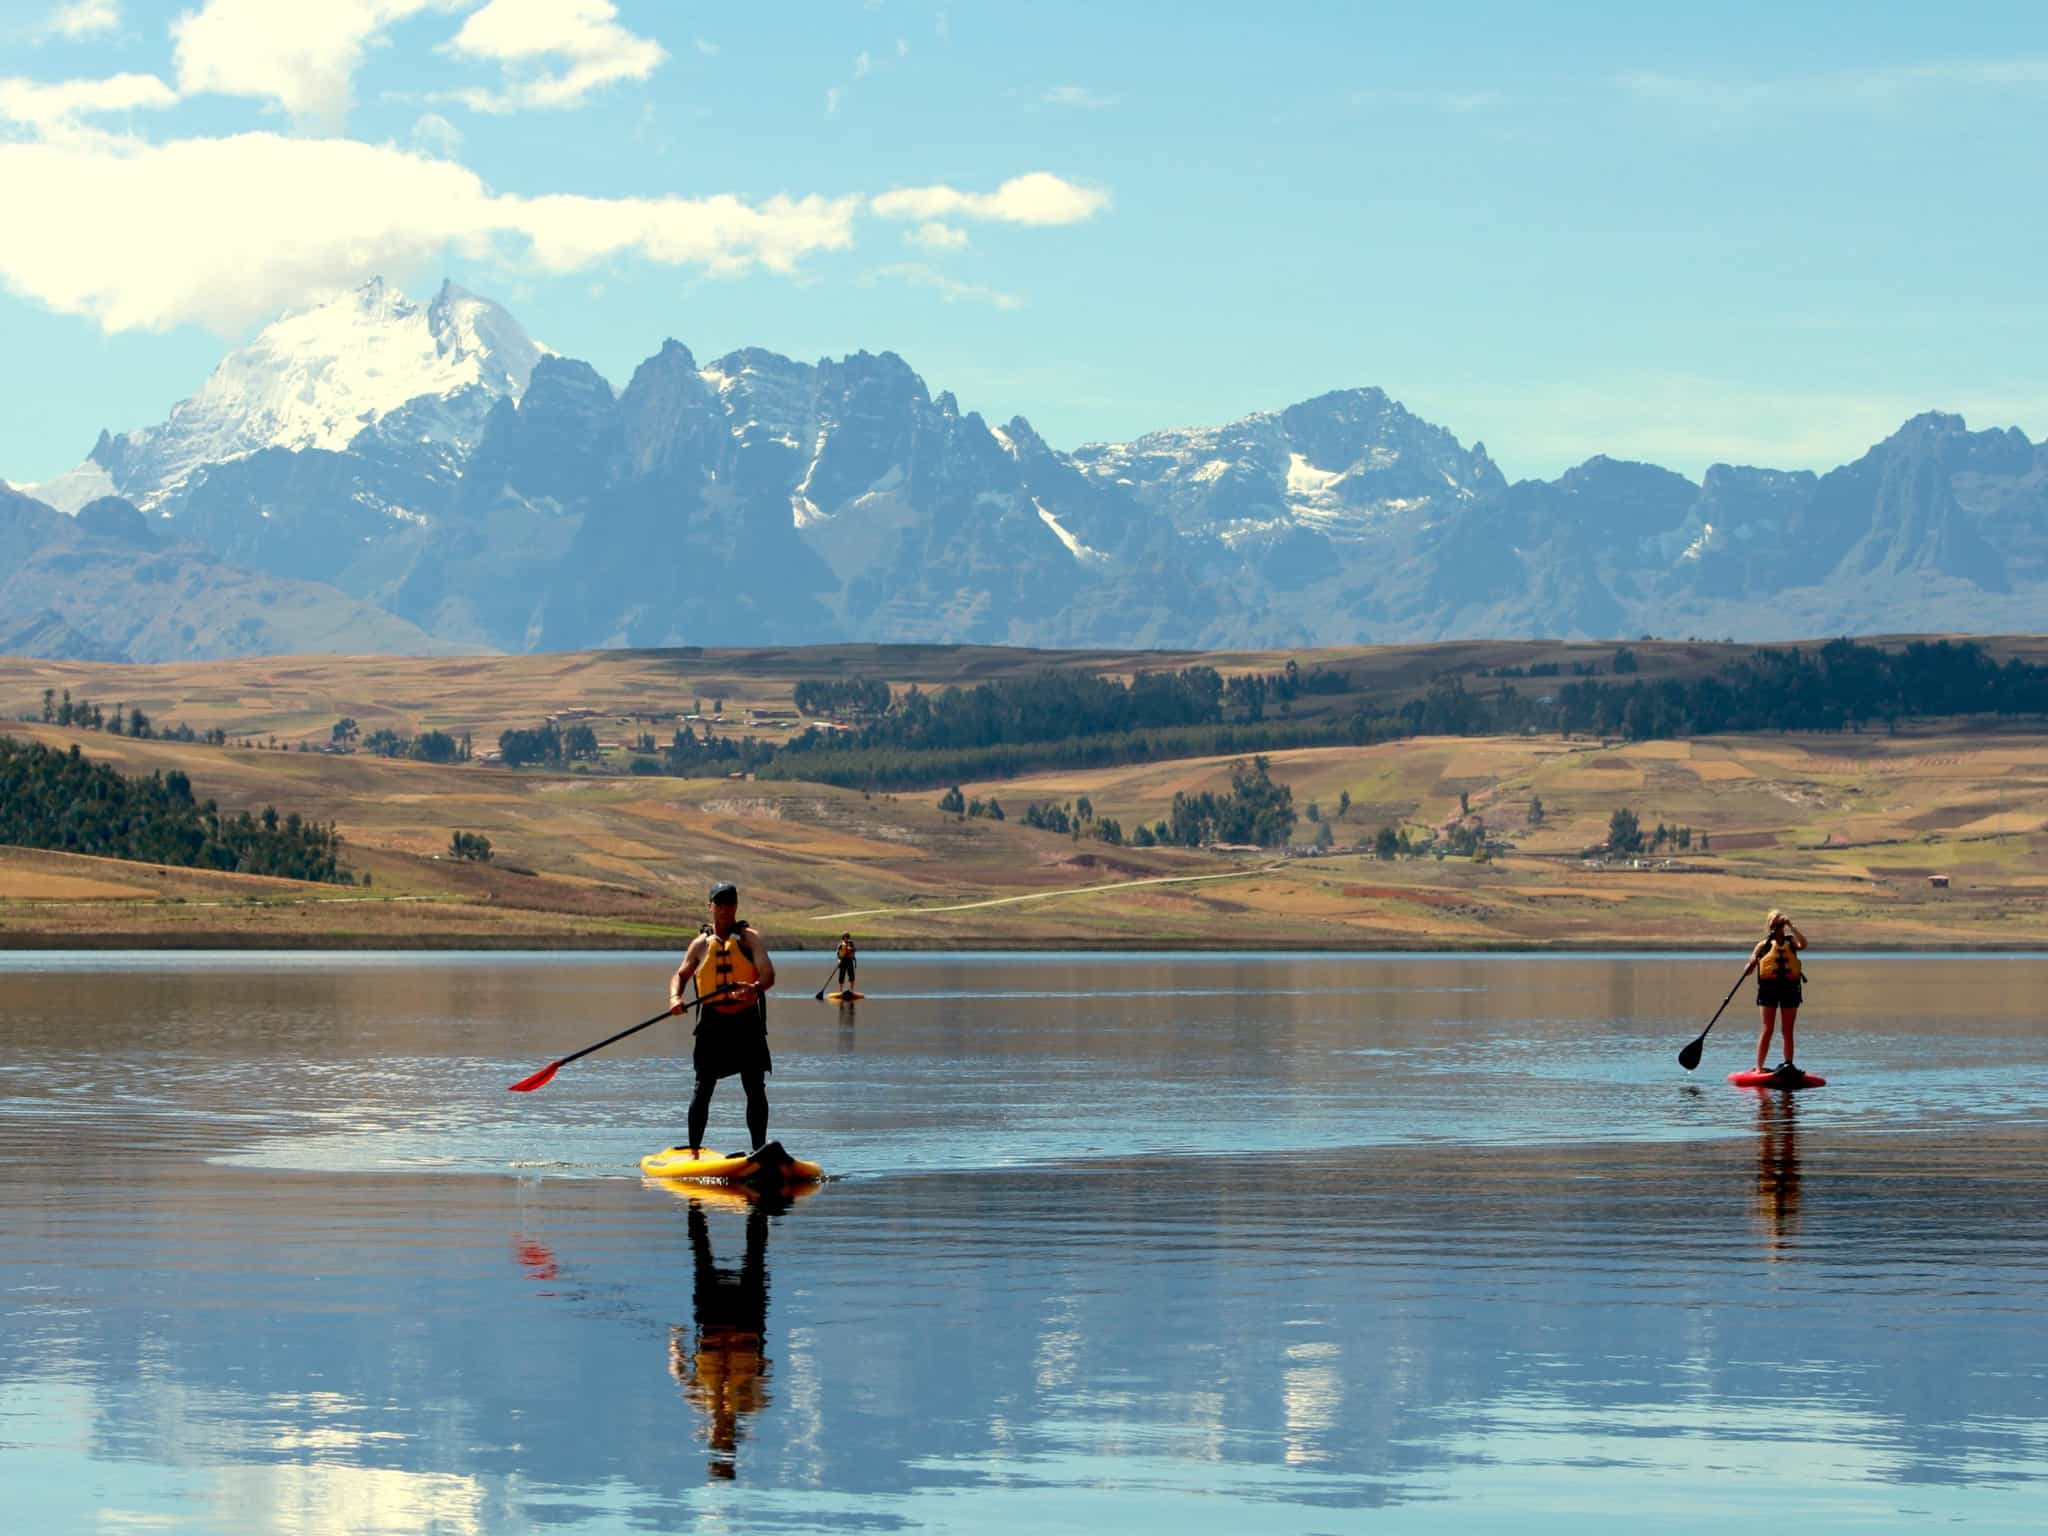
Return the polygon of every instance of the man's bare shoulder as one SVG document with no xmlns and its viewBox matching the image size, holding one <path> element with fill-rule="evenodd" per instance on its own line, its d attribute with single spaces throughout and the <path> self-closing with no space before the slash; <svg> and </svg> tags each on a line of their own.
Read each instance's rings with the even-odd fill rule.
<svg viewBox="0 0 2048 1536">
<path fill-rule="evenodd" d="M 750 952 L 759 952 L 766 949 L 766 940 L 760 929 L 749 922 L 743 932 Z"/>
<path fill-rule="evenodd" d="M 707 936 L 700 932 L 691 942 L 686 949 L 683 959 L 684 965 L 702 959 L 707 947 Z"/>
</svg>

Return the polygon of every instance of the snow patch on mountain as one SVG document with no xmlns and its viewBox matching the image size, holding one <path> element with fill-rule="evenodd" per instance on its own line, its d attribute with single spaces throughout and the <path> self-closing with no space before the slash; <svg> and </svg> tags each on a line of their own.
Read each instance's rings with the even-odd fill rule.
<svg viewBox="0 0 2048 1536">
<path fill-rule="evenodd" d="M 1033 506 L 1042 522 L 1059 539 L 1076 561 L 1085 564 L 1106 564 L 1111 559 L 1108 555 L 1087 545 L 1068 530 L 1053 513 L 1046 508 L 1035 495 L 1031 500 Z"/>
<path fill-rule="evenodd" d="M 17 490 L 63 513 L 74 515 L 87 504 L 103 497 L 120 495 L 119 489 L 104 467 L 89 458 L 74 470 L 39 483 L 19 485 Z"/>
<path fill-rule="evenodd" d="M 176 405 L 163 423 L 116 438 L 104 438 L 92 456 L 123 494 L 145 508 L 172 506 L 194 470 L 270 448 L 341 450 L 389 414 L 416 403 L 405 435 L 420 442 L 448 445 L 459 460 L 475 445 L 490 407 L 498 398 L 520 399 L 536 362 L 546 353 L 501 306 L 445 282 L 433 302 L 421 307 L 378 278 L 327 302 L 286 315 L 223 359 L 197 393 Z"/>
</svg>

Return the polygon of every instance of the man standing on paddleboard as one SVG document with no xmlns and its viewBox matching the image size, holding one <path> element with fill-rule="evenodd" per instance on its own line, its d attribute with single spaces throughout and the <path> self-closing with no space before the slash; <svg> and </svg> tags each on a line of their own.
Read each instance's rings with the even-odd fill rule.
<svg viewBox="0 0 2048 1536">
<path fill-rule="evenodd" d="M 1755 946 L 1744 974 L 1755 971 L 1758 977 L 1757 1001 L 1762 1022 L 1756 1050 L 1755 1070 L 1763 1073 L 1776 1022 L 1782 1017 L 1785 1058 L 1778 1071 L 1793 1072 L 1795 1019 L 1803 998 L 1801 952 L 1808 942 L 1782 911 L 1774 910 L 1767 915 L 1767 936 Z"/>
<path fill-rule="evenodd" d="M 685 987 L 695 978 L 701 1005 L 693 1055 L 695 1086 L 688 1110 L 688 1137 L 693 1156 L 701 1154 L 711 1100 L 719 1080 L 736 1073 L 742 1078 L 751 1149 L 767 1143 L 769 1112 L 764 1079 L 773 1068 L 766 1038 L 766 994 L 775 982 L 775 969 L 761 934 L 737 916 L 738 892 L 732 882 L 716 883 L 709 892 L 710 927 L 693 941 L 670 983 L 672 1012 L 681 1012 Z"/>
</svg>

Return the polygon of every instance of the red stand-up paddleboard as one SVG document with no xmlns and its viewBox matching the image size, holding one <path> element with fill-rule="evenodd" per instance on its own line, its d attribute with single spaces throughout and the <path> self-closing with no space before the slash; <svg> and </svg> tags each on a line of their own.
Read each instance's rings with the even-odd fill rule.
<svg viewBox="0 0 2048 1536">
<path fill-rule="evenodd" d="M 1747 1088 L 1778 1089 L 1790 1091 L 1825 1086 L 1826 1079 L 1795 1068 L 1789 1071 L 1780 1069 L 1763 1071 L 1753 1070 L 1738 1071 L 1729 1075 L 1728 1081 L 1734 1085 Z"/>
</svg>

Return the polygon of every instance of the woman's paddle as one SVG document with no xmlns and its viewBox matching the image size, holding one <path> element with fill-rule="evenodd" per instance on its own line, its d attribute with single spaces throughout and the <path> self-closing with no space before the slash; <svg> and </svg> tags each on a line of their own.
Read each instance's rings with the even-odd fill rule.
<svg viewBox="0 0 2048 1536">
<path fill-rule="evenodd" d="M 1689 1072 L 1697 1068 L 1701 1059 L 1706 1036 L 1750 973 L 1746 966 L 1744 971 L 1738 979 L 1699 1037 L 1681 1049 L 1677 1056 L 1681 1067 Z"/>
<path fill-rule="evenodd" d="M 510 1086 L 510 1091 L 531 1092 L 547 1084 L 563 1066 L 671 1017 L 682 1014 L 706 1001 L 707 996 L 700 996 L 684 1004 L 671 1008 L 648 1020 L 624 1030 L 551 1063 L 537 1072 Z M 715 997 L 732 988 L 726 986 L 714 990 L 708 997 Z"/>
</svg>

